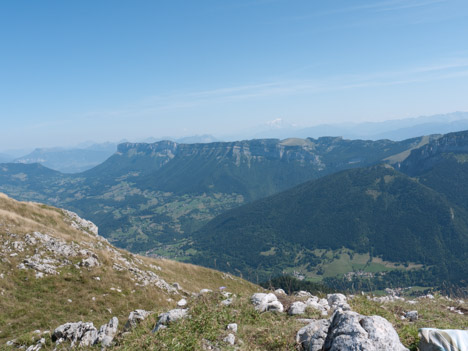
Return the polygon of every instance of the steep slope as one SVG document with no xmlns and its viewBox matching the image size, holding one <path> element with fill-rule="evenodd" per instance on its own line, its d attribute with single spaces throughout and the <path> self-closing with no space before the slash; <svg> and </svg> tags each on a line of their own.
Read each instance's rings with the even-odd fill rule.
<svg viewBox="0 0 468 351">
<path fill-rule="evenodd" d="M 399 165 L 401 171 L 413 177 L 417 177 L 420 182 L 446 195 L 448 199 L 468 210 L 468 132 L 464 132 L 452 133 L 443 136 L 437 140 L 433 140 L 424 146 L 416 150 L 412 151 L 409 157 Z"/>
<path fill-rule="evenodd" d="M 156 253 L 174 257 L 186 255 L 179 247 L 188 234 L 198 229 L 216 215 L 250 201 L 279 192 L 308 180 L 313 179 L 345 169 L 370 165 L 392 156 L 401 154 L 420 145 L 423 138 L 417 138 L 400 142 L 393 142 L 388 140 L 368 141 L 325 137 L 317 139 L 291 139 L 283 140 L 271 139 L 205 144 L 179 144 L 169 141 L 163 141 L 152 144 L 121 144 L 115 154 L 99 166 L 82 173 L 66 175 L 52 172 L 47 176 L 45 169 L 37 165 L 1 165 L 0 170 L 0 190 L 18 199 L 39 201 L 56 206 L 69 208 L 97 223 L 102 229 L 102 234 L 117 245 L 139 253 L 157 248 Z"/>
<path fill-rule="evenodd" d="M 98 325 L 108 322 L 112 316 L 117 316 L 123 326 L 130 311 L 137 309 L 149 310 L 175 307 L 178 300 L 204 288 L 216 290 L 222 285 L 235 293 L 246 293 L 256 289 L 252 284 L 235 277 L 204 268 L 172 261 L 137 256 L 115 248 L 97 234 L 97 228 L 93 223 L 83 220 L 70 212 L 35 203 L 20 203 L 0 193 L 0 346 L 8 340 L 30 338 L 29 332 L 36 330 L 50 330 L 66 322 L 91 321 Z M 177 289 L 172 284 L 176 282 L 180 285 Z"/>
<path fill-rule="evenodd" d="M 240 271 L 251 279 L 257 275 L 280 274 L 285 269 L 309 265 L 311 272 L 324 262 L 323 250 L 350 249 L 354 253 L 367 254 L 385 261 L 405 263 L 413 262 L 428 266 L 436 265 L 447 274 L 446 280 L 460 281 L 467 272 L 468 226 L 467 212 L 446 200 L 444 196 L 387 166 L 375 166 L 368 168 L 348 170 L 303 184 L 290 190 L 227 212 L 215 218 L 193 235 L 194 247 L 201 252 L 193 257 L 193 262 L 214 267 L 233 272 Z"/>
</svg>

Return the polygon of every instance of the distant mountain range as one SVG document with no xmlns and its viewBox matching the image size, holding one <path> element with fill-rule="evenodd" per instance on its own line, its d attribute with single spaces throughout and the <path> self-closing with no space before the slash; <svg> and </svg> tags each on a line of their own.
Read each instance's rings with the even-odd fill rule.
<svg viewBox="0 0 468 351">
<path fill-rule="evenodd" d="M 38 148 L 34 150 L 26 155 L 19 157 L 13 155 L 18 153 L 17 149 L 12 154 L 6 153 L 0 153 L 0 163 L 10 162 L 27 164 L 38 163 L 51 169 L 59 171 L 63 173 L 79 173 L 90 169 L 98 165 L 114 154 L 117 149 L 117 143 L 109 142 L 101 143 L 85 142 L 71 148 L 62 148 L 58 147 L 52 148 Z M 177 139 L 169 138 L 148 138 L 143 141 L 149 143 L 164 140 L 171 140 L 180 143 L 207 143 L 217 141 L 217 139 L 210 135 L 196 135 Z"/>
<path fill-rule="evenodd" d="M 13 162 L 27 164 L 38 163 L 55 170 L 65 173 L 78 173 L 96 166 L 104 161 L 116 151 L 116 144 L 112 143 L 105 143 L 103 144 L 94 144 L 85 148 L 68 149 L 64 148 L 48 148 L 36 149 L 32 152 L 22 157 L 14 159 Z"/>
<path fill-rule="evenodd" d="M 378 122 L 327 124 L 304 128 L 290 124 L 279 118 L 250 130 L 246 130 L 235 136 L 226 136 L 221 139 L 230 140 L 262 139 L 271 138 L 281 139 L 294 138 L 317 138 L 325 136 L 342 137 L 348 139 L 374 140 L 387 139 L 399 141 L 424 135 L 443 134 L 468 129 L 468 112 L 456 112 L 447 114 Z M 102 163 L 116 151 L 118 144 L 113 142 L 99 143 L 90 141 L 79 144 L 75 147 L 63 148 L 58 147 L 52 148 L 38 148 L 26 155 L 18 149 L 0 153 L 0 163 L 12 162 L 32 164 L 39 163 L 49 168 L 65 173 L 79 173 L 90 169 Z M 203 144 L 221 141 L 212 135 L 206 134 L 175 138 L 169 137 L 157 138 L 153 137 L 138 141 L 142 143 L 154 143 L 160 141 L 167 140 L 182 144 Z M 128 142 L 124 140 L 119 143 Z"/>
<path fill-rule="evenodd" d="M 454 113 L 424 116 L 413 118 L 390 120 L 378 122 L 324 124 L 311 127 L 303 127 L 289 124 L 280 119 L 275 120 L 256 128 L 250 133 L 249 137 L 254 138 L 279 138 L 281 139 L 294 137 L 299 138 L 305 138 L 309 137 L 316 138 L 323 136 L 339 136 L 349 139 L 377 140 L 382 139 L 388 139 L 397 141 L 412 138 L 423 135 L 444 134 L 468 129 L 468 112 L 454 112 Z"/>
</svg>

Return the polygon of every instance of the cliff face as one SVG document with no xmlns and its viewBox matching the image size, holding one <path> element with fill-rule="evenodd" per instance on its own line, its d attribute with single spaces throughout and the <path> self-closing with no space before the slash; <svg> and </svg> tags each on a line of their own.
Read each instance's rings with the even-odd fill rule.
<svg viewBox="0 0 468 351">
<path fill-rule="evenodd" d="M 458 154 L 468 153 L 468 132 L 463 132 L 449 133 L 437 139 L 433 140 L 427 144 L 417 149 L 412 151 L 409 157 L 401 163 L 400 168 L 401 171 L 410 175 L 419 175 L 424 173 L 434 167 L 438 163 L 442 161 L 449 153 Z"/>
</svg>

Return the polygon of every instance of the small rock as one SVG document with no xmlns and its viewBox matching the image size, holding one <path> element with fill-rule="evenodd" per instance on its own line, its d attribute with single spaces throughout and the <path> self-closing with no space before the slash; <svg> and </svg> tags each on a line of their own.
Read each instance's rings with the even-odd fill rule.
<svg viewBox="0 0 468 351">
<path fill-rule="evenodd" d="M 338 293 L 334 293 L 336 294 L 328 294 L 327 297 L 328 303 L 331 309 L 334 310 L 341 309 L 344 311 L 349 311 L 350 307 L 347 302 L 347 299 L 345 295 Z"/>
<path fill-rule="evenodd" d="M 200 295 L 201 294 L 211 293 L 213 291 L 209 289 L 201 289 L 200 291 Z"/>
<path fill-rule="evenodd" d="M 273 292 L 277 295 L 286 295 L 286 292 L 282 289 L 277 289 Z"/>
<path fill-rule="evenodd" d="M 227 335 L 228 336 L 224 338 L 223 341 L 231 345 L 234 345 L 235 343 L 235 338 L 234 334 L 231 333 Z"/>
<path fill-rule="evenodd" d="M 99 330 L 95 342 L 94 340 L 94 344 L 99 343 L 101 343 L 102 346 L 106 347 L 110 346 L 114 338 L 117 333 L 118 323 L 119 323 L 117 317 L 113 317 L 109 322 L 109 323 L 102 325 Z"/>
<path fill-rule="evenodd" d="M 405 318 L 409 320 L 410 322 L 414 322 L 414 321 L 418 320 L 418 311 L 414 310 L 415 311 L 409 311 L 405 313 Z"/>
<path fill-rule="evenodd" d="M 226 306 L 228 306 L 232 304 L 233 300 L 232 298 L 227 298 L 229 299 L 222 300 L 221 303 L 222 304 Z"/>
<path fill-rule="evenodd" d="M 283 312 L 284 308 L 282 304 L 278 301 L 276 296 L 271 293 L 266 294 L 264 293 L 256 293 L 252 295 L 251 300 L 254 305 L 256 310 L 260 312 L 272 311 Z"/>
<path fill-rule="evenodd" d="M 180 290 L 181 288 L 180 284 L 176 282 L 171 285 L 177 290 Z"/>
<path fill-rule="evenodd" d="M 140 309 L 137 309 L 137 310 L 130 312 L 128 319 L 124 327 L 125 330 L 129 330 L 135 327 L 142 321 L 148 317 L 148 316 L 153 312 Z"/>
<path fill-rule="evenodd" d="M 238 326 L 237 323 L 231 323 L 229 324 L 228 324 L 226 329 L 229 331 L 232 331 L 233 333 L 237 333 Z"/>
<path fill-rule="evenodd" d="M 290 307 L 288 311 L 288 314 L 291 315 L 300 315 L 305 314 L 305 312 L 307 305 L 303 302 L 299 301 L 295 301 Z"/>
<path fill-rule="evenodd" d="M 96 257 L 92 256 L 91 256 L 87 258 L 82 260 L 79 265 L 82 267 L 91 268 L 96 267 L 100 265 L 98 260 Z"/>
<path fill-rule="evenodd" d="M 186 299 L 182 299 L 178 301 L 177 304 L 179 307 L 183 307 L 187 305 L 187 301 Z"/>
<path fill-rule="evenodd" d="M 159 330 L 162 326 L 166 326 L 173 322 L 186 317 L 188 314 L 188 309 L 174 309 L 160 315 L 158 321 L 153 330 L 153 333 Z"/>
<path fill-rule="evenodd" d="M 295 292 L 294 296 L 295 295 L 297 297 L 305 297 L 309 298 L 313 296 L 310 292 L 305 291 L 301 290 L 302 291 Z"/>
</svg>

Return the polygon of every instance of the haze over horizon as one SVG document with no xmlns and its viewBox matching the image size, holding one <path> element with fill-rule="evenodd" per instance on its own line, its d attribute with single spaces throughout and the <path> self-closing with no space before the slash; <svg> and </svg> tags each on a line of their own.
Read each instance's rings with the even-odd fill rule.
<svg viewBox="0 0 468 351">
<path fill-rule="evenodd" d="M 0 104 L 1 128 L 0 149 L 68 146 L 89 140 L 98 142 L 142 139 L 152 137 L 211 134 L 217 137 L 240 132 L 279 119 L 286 123 L 306 127 L 320 124 L 390 120 L 468 110 L 468 47 L 465 39 L 468 35 L 468 3 L 462 0 L 425 0 L 333 1 L 321 2 L 273 0 L 207 1 L 201 3 L 175 0 L 168 2 L 83 1 L 74 3 L 48 0 L 34 3 L 22 1 L 0 3 L 0 22 L 2 50 L 0 57 Z"/>
</svg>

